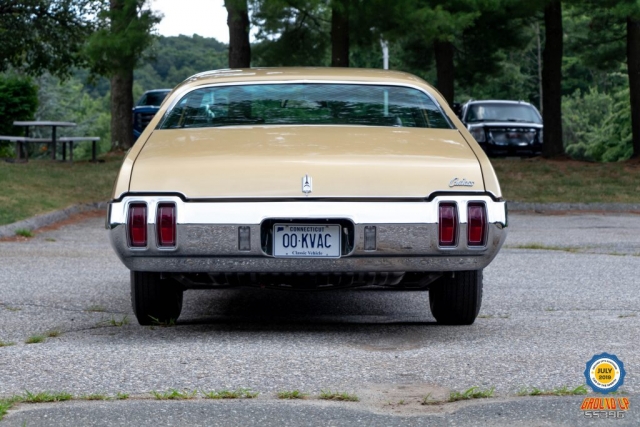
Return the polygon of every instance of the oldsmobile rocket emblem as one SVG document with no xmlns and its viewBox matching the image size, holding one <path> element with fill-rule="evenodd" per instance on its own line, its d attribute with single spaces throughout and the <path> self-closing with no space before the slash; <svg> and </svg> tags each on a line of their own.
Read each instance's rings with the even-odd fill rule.
<svg viewBox="0 0 640 427">
<path fill-rule="evenodd" d="M 302 179 L 302 192 L 306 195 L 308 196 L 312 191 L 312 179 L 309 175 L 305 175 Z"/>
</svg>

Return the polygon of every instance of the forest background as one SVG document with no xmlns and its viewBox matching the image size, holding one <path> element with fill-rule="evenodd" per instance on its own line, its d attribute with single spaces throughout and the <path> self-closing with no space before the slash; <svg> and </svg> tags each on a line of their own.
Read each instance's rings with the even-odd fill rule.
<svg viewBox="0 0 640 427">
<path fill-rule="evenodd" d="M 227 9 L 237 17 L 230 20 L 230 44 L 239 44 L 233 33 L 235 23 L 241 27 L 251 66 L 339 66 L 383 68 L 382 40 L 387 44 L 390 55 L 389 68 L 413 73 L 436 85 L 447 99 L 463 102 L 469 99 L 506 99 L 527 101 L 543 109 L 545 51 L 550 28 L 549 8 L 561 4 L 561 88 L 555 94 L 561 98 L 561 113 L 553 115 L 561 121 L 561 146 L 574 159 L 609 162 L 629 159 L 633 152 L 628 62 L 629 52 L 628 33 L 634 10 L 640 8 L 636 1 L 568 1 L 462 0 L 399 0 L 394 2 L 366 0 L 227 0 Z M 36 99 L 32 119 L 73 121 L 79 125 L 67 134 L 101 136 L 101 152 L 123 147 L 113 138 L 114 114 L 121 114 L 116 124 L 130 119 L 130 107 L 112 96 L 116 73 L 104 62 L 105 52 L 113 51 L 113 37 L 118 18 L 112 4 L 132 5 L 129 21 L 139 23 L 143 39 L 130 38 L 123 42 L 141 50 L 131 49 L 126 66 L 134 70 L 130 97 L 136 99 L 146 90 L 173 87 L 196 72 L 228 67 L 239 51 L 213 39 L 193 36 L 165 37 L 155 35 L 153 28 L 162 17 L 152 15 L 142 0 L 115 0 L 98 4 L 95 15 L 102 20 L 86 24 L 77 41 L 76 50 L 68 61 L 39 62 L 29 55 L 32 41 L 26 39 L 21 56 L 10 57 L 11 52 L 1 52 L 0 99 L 10 96 L 15 102 L 27 105 L 26 98 Z M 0 6 L 0 42 L 7 33 L 7 16 Z M 48 1 L 30 0 L 22 3 L 45 4 L 75 4 L 72 0 Z M 11 156 L 11 145 L 0 146 L 0 156 Z M 248 46 L 248 30 L 255 34 L 255 40 Z M 88 155 L 78 146 L 77 158 Z M 114 103 L 122 104 L 124 108 L 114 110 Z"/>
</svg>

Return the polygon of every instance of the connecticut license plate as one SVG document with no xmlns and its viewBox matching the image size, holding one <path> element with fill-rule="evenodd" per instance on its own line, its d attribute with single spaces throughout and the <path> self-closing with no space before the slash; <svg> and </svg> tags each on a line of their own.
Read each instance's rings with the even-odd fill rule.
<svg viewBox="0 0 640 427">
<path fill-rule="evenodd" d="M 341 239 L 341 225 L 293 224 L 275 224 L 273 229 L 274 243 L 274 256 L 279 257 L 311 258 L 316 257 L 336 258 L 340 257 Z"/>
</svg>

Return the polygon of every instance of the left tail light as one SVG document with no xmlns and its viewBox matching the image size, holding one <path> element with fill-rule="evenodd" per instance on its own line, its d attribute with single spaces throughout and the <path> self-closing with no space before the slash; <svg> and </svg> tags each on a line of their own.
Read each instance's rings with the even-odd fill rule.
<svg viewBox="0 0 640 427">
<path fill-rule="evenodd" d="M 140 203 L 129 204 L 128 219 L 128 234 L 130 247 L 147 247 L 147 205 Z"/>
<path fill-rule="evenodd" d="M 486 209 L 484 203 L 468 203 L 468 246 L 485 246 L 486 240 Z"/>
<path fill-rule="evenodd" d="M 159 247 L 175 247 L 176 243 L 176 205 L 172 203 L 161 203 L 158 205 L 156 222 L 157 230 L 157 239 Z"/>
<path fill-rule="evenodd" d="M 455 247 L 457 243 L 458 220 L 457 207 L 456 203 L 441 203 L 439 206 L 439 246 L 444 247 Z"/>
</svg>

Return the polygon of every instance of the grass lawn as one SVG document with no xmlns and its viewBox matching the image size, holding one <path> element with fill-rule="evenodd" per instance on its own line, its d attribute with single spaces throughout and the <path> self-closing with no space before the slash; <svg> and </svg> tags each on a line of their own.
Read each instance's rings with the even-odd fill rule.
<svg viewBox="0 0 640 427">
<path fill-rule="evenodd" d="M 640 203 L 640 162 L 606 163 L 590 163 L 567 160 L 546 160 L 536 158 L 532 159 L 491 159 L 500 181 L 506 200 L 529 202 L 599 202 Z M 0 225 L 6 224 L 80 203 L 107 201 L 116 175 L 122 160 L 122 156 L 107 156 L 105 163 L 76 162 L 72 164 L 45 160 L 32 160 L 25 164 L 14 164 L 0 161 Z"/>
<path fill-rule="evenodd" d="M 611 163 L 593 163 L 568 160 L 545 160 L 540 158 L 524 159 L 491 159 L 492 163 L 496 171 L 505 199 L 513 201 L 551 203 L 555 202 L 610 203 L 640 203 L 640 162 L 634 161 Z"/>
<path fill-rule="evenodd" d="M 31 160 L 27 163 L 10 163 L 0 160 L 0 225 L 11 223 L 40 214 L 65 208 L 75 204 L 105 201 L 109 199 L 115 177 L 122 161 L 122 156 L 107 156 L 105 163 L 76 162 L 72 164 L 45 160 Z"/>
</svg>

